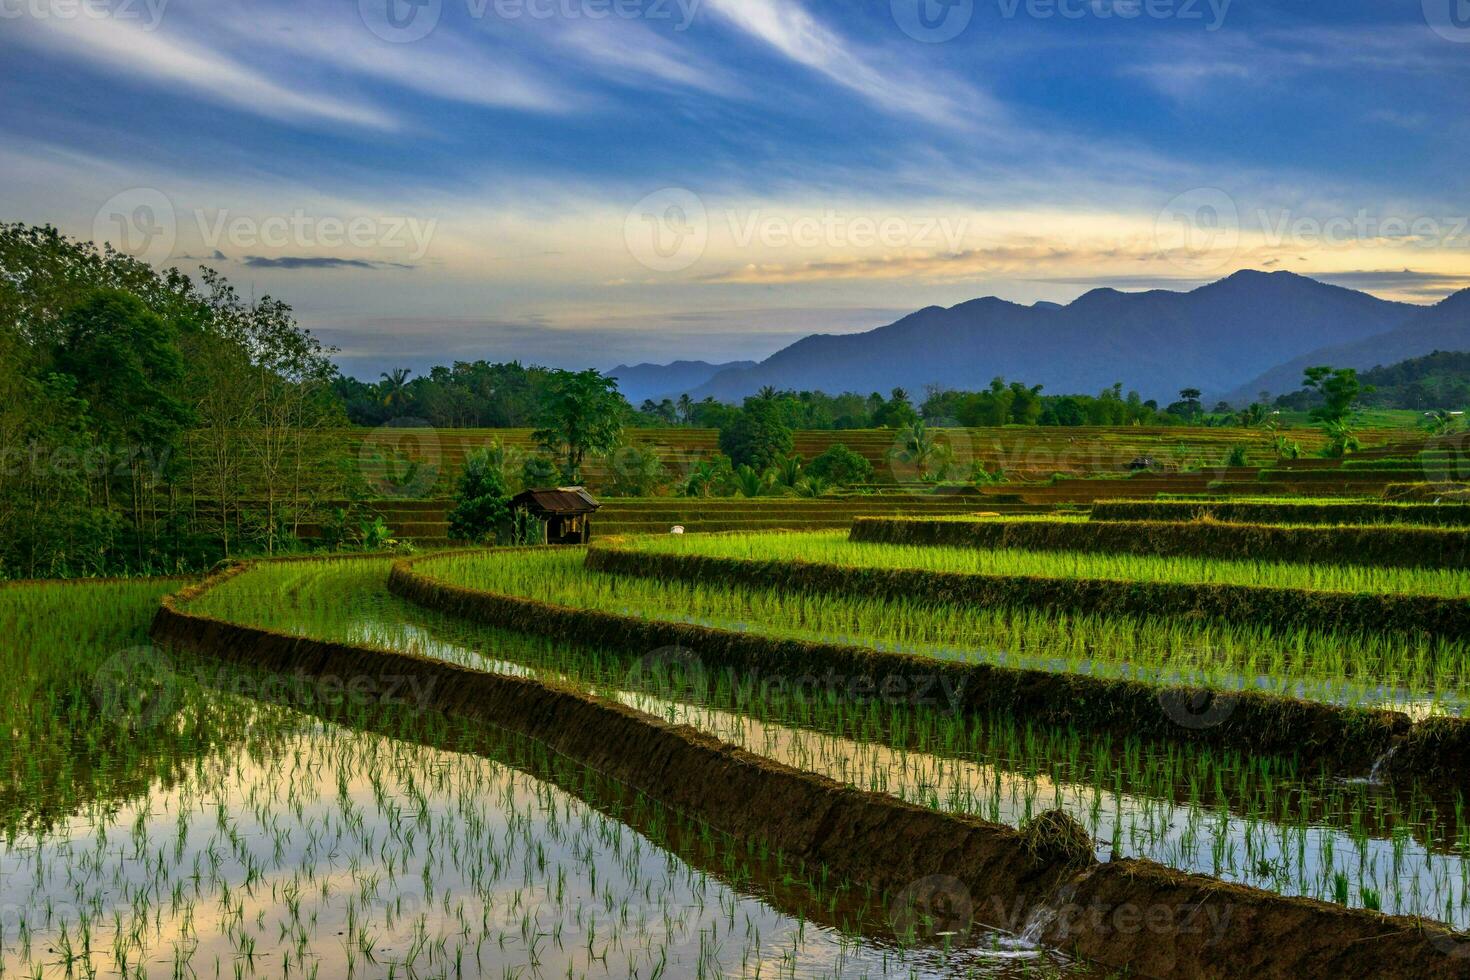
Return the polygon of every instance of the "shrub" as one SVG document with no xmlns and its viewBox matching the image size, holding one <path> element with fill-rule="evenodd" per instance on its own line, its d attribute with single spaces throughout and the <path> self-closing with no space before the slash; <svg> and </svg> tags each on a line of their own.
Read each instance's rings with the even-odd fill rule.
<svg viewBox="0 0 1470 980">
<path fill-rule="evenodd" d="M 544 487 L 558 482 L 558 476 L 559 472 L 556 464 L 546 457 L 538 454 L 527 457 L 522 465 L 521 474 L 523 488 L 527 489 Z"/>
<path fill-rule="evenodd" d="M 1225 459 L 1224 465 L 1227 467 L 1245 467 L 1249 465 L 1248 451 L 1246 447 L 1242 446 L 1236 446 L 1231 448 Z"/>
<path fill-rule="evenodd" d="M 609 476 L 605 491 L 615 496 L 642 497 L 652 495 L 667 486 L 668 476 L 655 451 L 624 443 L 605 458 Z"/>
<path fill-rule="evenodd" d="M 820 479 L 831 485 L 844 486 L 859 483 L 871 483 L 874 477 L 874 468 L 867 459 L 840 443 L 835 443 L 806 466 L 806 475 Z"/>
<path fill-rule="evenodd" d="M 452 540 L 476 543 L 495 543 L 507 536 L 511 525 L 510 494 L 503 476 L 486 450 L 477 450 L 468 455 L 456 489 L 455 505 L 449 516 L 449 536 Z"/>
</svg>

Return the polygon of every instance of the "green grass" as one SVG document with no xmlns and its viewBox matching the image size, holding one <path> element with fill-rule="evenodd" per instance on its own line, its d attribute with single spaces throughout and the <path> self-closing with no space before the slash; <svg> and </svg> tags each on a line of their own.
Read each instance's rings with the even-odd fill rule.
<svg viewBox="0 0 1470 980">
<path fill-rule="evenodd" d="M 1447 569 L 1411 569 L 1329 566 L 1175 557 L 986 550 L 982 549 L 853 543 L 847 540 L 846 531 L 798 533 L 765 533 L 634 538 L 617 545 L 651 552 L 774 561 L 799 561 L 856 568 L 907 569 L 975 575 L 1013 576 L 1191 584 L 1218 584 L 1355 593 L 1364 592 L 1456 597 L 1470 596 L 1470 571 Z"/>
<path fill-rule="evenodd" d="M 418 563 L 418 571 L 454 585 L 662 621 L 686 622 L 805 640 L 851 644 L 973 662 L 1000 662 L 1113 676 L 1140 674 L 1237 689 L 1243 677 L 1265 689 L 1327 700 L 1376 704 L 1392 698 L 1391 689 L 1402 689 L 1430 703 L 1470 698 L 1470 641 L 1451 642 L 1390 635 L 1346 635 L 1323 631 L 1283 630 L 1180 619 L 1058 614 L 1038 609 L 1010 610 L 934 603 L 919 595 L 905 600 L 793 594 L 784 591 L 599 574 L 585 569 L 580 551 L 572 549 L 525 553 L 447 556 Z"/>
<path fill-rule="evenodd" d="M 136 791 L 150 779 L 167 775 L 209 742 L 196 740 L 192 732 L 163 728 L 136 729 L 119 702 L 174 699 L 176 690 L 152 685 L 166 660 L 148 646 L 148 628 L 162 596 L 183 587 L 180 580 L 138 579 L 126 581 L 55 583 L 15 583 L 0 587 L 0 707 L 0 766 L 0 838 L 24 826 L 47 825 L 86 806 L 101 805 Z"/>
</svg>

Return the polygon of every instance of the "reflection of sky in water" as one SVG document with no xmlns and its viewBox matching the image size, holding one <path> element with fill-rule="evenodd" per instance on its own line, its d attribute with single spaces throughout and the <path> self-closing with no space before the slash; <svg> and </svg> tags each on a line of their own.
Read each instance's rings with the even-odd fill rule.
<svg viewBox="0 0 1470 980">
<path fill-rule="evenodd" d="M 901 953 L 891 946 L 847 939 L 736 891 L 554 786 L 487 760 L 305 722 L 277 753 L 253 745 L 201 760 L 182 782 L 123 805 L 113 818 L 97 823 L 83 817 L 41 839 L 23 838 L 0 851 L 0 975 L 65 975 L 68 958 L 91 948 L 91 967 L 116 972 L 118 950 L 146 975 L 175 975 L 176 961 L 187 962 L 196 975 L 507 975 L 520 967 L 540 975 L 999 976 L 1053 962 L 1017 941 L 991 935 L 948 959 L 935 948 Z M 86 973 L 82 959 L 72 959 L 72 973 Z"/>
<path fill-rule="evenodd" d="M 1334 900 L 1337 896 L 1336 874 L 1347 875 L 1349 904 L 1364 905 L 1363 887 L 1377 893 L 1383 911 L 1417 915 L 1470 927 L 1470 866 L 1459 849 L 1429 850 L 1402 825 L 1397 835 L 1385 836 L 1307 823 L 1286 824 L 1073 783 L 1056 783 L 1045 775 L 1023 776 L 989 765 L 847 739 L 619 691 L 603 693 L 670 720 L 688 724 L 757 753 L 866 789 L 876 789 L 913 801 L 1016 825 L 1045 810 L 1060 808 L 1079 820 L 1097 840 L 1099 858 L 1106 861 L 1115 846 L 1120 856 L 1149 858 L 1178 869 L 1208 874 L 1286 894 Z M 522 664 L 508 663 L 439 637 L 433 627 L 365 620 L 355 628 L 359 640 L 486 669 L 523 675 L 537 672 Z"/>
</svg>

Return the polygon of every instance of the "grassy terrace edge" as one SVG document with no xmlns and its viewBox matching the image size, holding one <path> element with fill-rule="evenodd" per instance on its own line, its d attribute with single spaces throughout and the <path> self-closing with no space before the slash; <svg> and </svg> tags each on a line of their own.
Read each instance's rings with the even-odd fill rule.
<svg viewBox="0 0 1470 980">
<path fill-rule="evenodd" d="M 1222 522 L 1264 524 L 1415 524 L 1470 528 L 1470 504 L 1398 503 L 1380 501 L 1308 502 L 1304 503 L 1218 500 L 1208 501 L 1173 500 L 1135 500 L 1119 499 L 1098 501 L 1092 506 L 1091 517 L 1097 521 L 1194 521 L 1208 518 Z"/>
<path fill-rule="evenodd" d="M 800 861 L 888 894 L 928 875 L 951 875 L 970 889 L 977 923 L 1012 930 L 1042 910 L 1069 912 L 1044 919 L 1039 941 L 1094 962 L 1153 976 L 1299 975 L 1369 969 L 1379 976 L 1470 976 L 1470 938 L 1430 921 L 1349 909 L 1305 898 L 1290 898 L 1132 859 L 1099 864 L 1086 849 L 1057 842 L 1058 829 L 1046 814 L 1021 830 L 916 806 L 785 766 L 606 699 L 545 681 L 480 672 L 428 658 L 264 630 L 190 612 L 187 603 L 254 566 L 245 562 L 162 601 L 151 631 L 156 642 L 258 669 L 302 673 L 319 678 L 367 678 L 375 691 L 390 690 L 387 680 L 417 675 L 421 708 L 488 723 L 524 736 L 739 840 L 759 840 Z M 1131 930 L 1112 925 L 1120 911 L 1168 910 L 1170 926 Z M 398 562 L 392 574 L 402 589 L 412 563 Z"/>
<path fill-rule="evenodd" d="M 1470 531 L 1443 527 L 1388 525 L 1329 526 L 1285 525 L 1216 522 L 1003 520 L 987 519 L 936 519 L 925 517 L 864 517 L 854 520 L 849 540 L 856 543 L 1098 553 L 1337 564 L 1411 568 L 1470 569 Z"/>
<path fill-rule="evenodd" d="M 922 569 L 848 566 L 791 560 L 764 560 L 640 550 L 635 544 L 606 542 L 589 549 L 587 568 L 606 573 L 711 584 L 726 583 L 797 593 L 895 599 L 922 596 L 937 602 L 992 607 L 1035 607 L 1071 612 L 1132 616 L 1201 616 L 1221 622 L 1268 624 L 1273 627 L 1369 632 L 1391 631 L 1452 639 L 1470 635 L 1470 599 L 1424 595 L 1337 592 L 1215 583 L 1144 582 L 1017 575 L 990 575 Z"/>
<path fill-rule="evenodd" d="M 394 563 L 388 589 L 400 597 L 426 608 L 523 633 L 643 655 L 669 647 L 691 652 L 706 669 L 760 676 L 860 678 L 908 692 L 928 683 L 956 692 L 955 710 L 970 715 L 1004 714 L 1093 733 L 1195 743 L 1296 758 L 1344 776 L 1365 776 L 1380 761 L 1380 774 L 1390 779 L 1453 786 L 1470 781 L 1470 722 L 1440 716 L 1415 723 L 1402 712 L 1308 701 L 1256 691 L 1222 693 L 1151 684 L 1136 680 L 985 663 L 951 661 L 860 646 L 824 643 L 557 605 L 522 596 L 471 589 L 440 581 L 414 568 L 421 561 L 489 551 L 444 554 Z"/>
</svg>

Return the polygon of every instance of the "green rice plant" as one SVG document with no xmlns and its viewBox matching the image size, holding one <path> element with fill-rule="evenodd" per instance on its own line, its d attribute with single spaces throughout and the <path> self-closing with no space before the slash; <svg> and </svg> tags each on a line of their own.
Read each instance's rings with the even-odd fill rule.
<svg viewBox="0 0 1470 980">
<path fill-rule="evenodd" d="M 926 545 L 997 550 L 1049 551 L 1201 558 L 1241 561 L 1325 565 L 1470 569 L 1470 532 L 1461 529 L 1400 525 L 1334 526 L 1288 526 L 1214 522 L 1084 521 L 1063 517 L 1000 517 L 994 518 L 912 517 L 904 518 L 858 518 L 848 540 L 863 544 Z"/>
<path fill-rule="evenodd" d="M 1294 894 L 1333 898 L 1336 874 L 1347 878 L 1356 903 L 1366 907 L 1374 895 L 1385 909 L 1422 911 L 1455 923 L 1466 919 L 1465 888 L 1470 841 L 1459 800 L 1443 810 L 1415 795 L 1403 804 L 1364 784 L 1348 784 L 1281 759 L 1077 735 L 1064 729 L 1036 728 L 1019 719 L 964 719 L 938 709 L 847 698 L 820 685 L 776 691 L 766 682 L 706 673 L 694 675 L 630 670 L 628 658 L 612 651 L 523 638 L 407 607 L 382 590 L 385 562 L 340 562 L 259 568 L 200 598 L 193 607 L 263 625 L 437 657 L 490 670 L 525 672 L 602 691 L 675 723 L 687 724 L 762 755 L 866 789 L 884 792 L 927 806 L 1017 824 L 1057 806 L 1082 821 L 1101 847 Z M 478 558 L 493 569 L 567 559 L 568 551 L 490 552 Z M 449 568 L 475 556 L 447 556 L 424 563 Z"/>
<path fill-rule="evenodd" d="M 938 601 L 920 595 L 876 597 L 803 593 L 749 585 L 603 574 L 588 568 L 580 550 L 447 556 L 418 563 L 423 574 L 466 588 L 541 600 L 576 609 L 592 609 L 672 623 L 691 623 L 809 641 L 855 645 L 975 663 L 988 662 L 1109 676 L 1155 677 L 1238 690 L 1241 686 L 1336 702 L 1401 705 L 1418 712 L 1438 710 L 1458 711 L 1465 698 L 1470 646 L 1465 641 L 1230 624 L 1191 619 L 1060 613 L 1042 609 L 1001 609 Z M 205 598 L 216 604 L 229 594 L 223 591 Z"/>
</svg>

